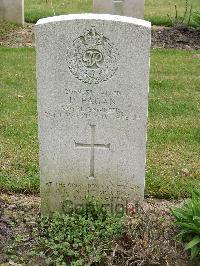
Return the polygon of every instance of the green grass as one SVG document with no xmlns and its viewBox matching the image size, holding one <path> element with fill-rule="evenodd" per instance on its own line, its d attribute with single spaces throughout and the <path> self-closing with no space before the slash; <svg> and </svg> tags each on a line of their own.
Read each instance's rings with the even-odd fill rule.
<svg viewBox="0 0 200 266">
<path fill-rule="evenodd" d="M 92 7 L 92 0 L 25 0 L 25 17 L 27 22 L 36 22 L 40 18 L 49 16 L 53 16 L 55 11 L 55 15 L 74 13 L 81 13 L 92 12 L 93 8 Z M 178 12 L 178 16 L 183 16 L 185 9 L 185 0 L 174 0 L 176 1 L 168 0 L 170 1 L 162 0 L 145 0 L 145 19 L 146 19 L 157 25 L 171 25 L 171 22 L 168 17 L 168 13 L 173 19 L 175 15 L 175 10 L 174 6 L 176 3 Z M 200 10 L 200 0 L 188 0 L 189 3 L 193 5 L 193 10 Z M 51 1 L 53 4 L 54 10 L 53 12 Z"/>
<path fill-rule="evenodd" d="M 0 174 L 2 179 L 0 184 L 12 190 L 32 190 L 36 186 L 38 190 L 38 161 L 38 150 L 37 129 L 36 106 L 36 94 L 35 71 L 35 53 L 33 49 L 22 49 L 0 48 L 1 66 L 0 91 L 0 133 L 0 163 L 1 169 Z M 15 177 L 13 179 L 9 177 Z"/>
<path fill-rule="evenodd" d="M 147 193 L 153 196 L 169 198 L 174 197 L 187 196 L 192 187 L 200 185 L 200 165 L 199 167 L 200 158 L 200 79 L 198 71 L 199 61 L 199 56 L 200 52 L 194 52 L 166 50 L 156 50 L 152 51 L 151 68 L 149 114 L 148 148 L 147 169 Z"/>
<path fill-rule="evenodd" d="M 146 188 L 146 195 L 149 195 L 161 198 L 175 198 L 188 196 L 193 188 L 200 185 L 200 168 L 199 164 L 200 158 L 200 91 L 199 60 L 200 52 L 164 50 L 154 49 L 151 56 L 151 71 L 149 113 L 148 146 L 147 159 Z M 0 177 L 0 188 L 13 191 L 28 192 L 39 192 L 37 121 L 36 112 L 36 92 L 35 69 L 35 50 L 24 48 L 17 49 L 5 48 L 1 48 L 0 51 L 2 75 L 0 89 L 0 164 L 1 168 Z"/>
<path fill-rule="evenodd" d="M 92 0 L 25 0 L 25 20 L 28 22 L 35 22 L 39 19 L 44 17 L 53 16 L 55 10 L 55 15 L 67 14 L 74 13 L 81 13 L 92 12 Z M 51 3 L 51 1 L 53 4 L 53 9 Z"/>
</svg>

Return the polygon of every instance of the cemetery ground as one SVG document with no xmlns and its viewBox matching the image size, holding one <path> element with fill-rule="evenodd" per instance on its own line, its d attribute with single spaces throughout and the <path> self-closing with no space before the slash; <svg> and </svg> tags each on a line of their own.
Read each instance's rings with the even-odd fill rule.
<svg viewBox="0 0 200 266">
<path fill-rule="evenodd" d="M 176 229 L 168 208 L 182 204 L 183 198 L 190 196 L 193 189 L 198 187 L 200 174 L 199 170 L 199 95 L 199 65 L 200 51 L 194 51 L 159 49 L 153 49 L 151 53 L 151 73 L 149 105 L 149 119 L 146 182 L 146 200 L 143 213 L 139 217 L 134 215 L 131 223 L 137 227 L 137 236 L 130 238 L 129 234 L 124 235 L 112 242 L 112 247 L 107 260 L 112 261 L 113 265 L 125 265 L 125 261 L 130 264 L 137 261 L 147 266 L 157 262 L 161 265 L 198 265 L 198 261 L 190 262 L 189 254 L 183 251 L 183 244 L 175 242 Z M 36 104 L 35 57 L 35 50 L 31 48 L 10 48 L 2 47 L 0 51 L 1 59 L 2 86 L 1 97 L 1 171 L 0 185 L 2 193 L 0 203 L 2 215 L 0 226 L 2 231 L 1 241 L 3 252 L 1 256 L 1 262 L 10 261 L 11 265 L 15 262 L 27 265 L 30 259 L 29 251 L 36 245 L 32 229 L 36 227 L 39 210 L 39 195 L 38 152 Z M 31 260 L 29 265 L 38 265 Z"/>
<path fill-rule="evenodd" d="M 198 166 L 199 161 L 199 70 L 198 72 L 200 51 L 183 51 L 164 49 L 153 49 L 151 55 L 151 73 L 149 107 L 149 119 L 146 182 L 146 196 L 153 196 L 159 198 L 176 198 L 189 196 L 192 188 L 198 186 L 199 180 L 200 170 Z M 37 123 L 36 110 L 35 54 L 35 50 L 31 48 L 1 48 L 0 52 L 2 60 L 1 66 L 2 70 L 2 82 L 3 90 L 1 90 L 1 126 L 1 145 L 2 149 L 1 162 L 2 171 L 0 184 L 2 189 L 17 192 L 29 192 L 34 193 L 39 191 Z"/>
<path fill-rule="evenodd" d="M 200 82 L 199 78 L 200 42 L 199 32 L 192 29 L 183 29 L 159 27 L 153 29 L 153 48 L 151 52 L 151 64 L 148 133 L 146 179 L 145 203 L 143 209 L 136 210 L 130 207 L 128 211 L 131 217 L 127 221 L 124 228 L 118 228 L 121 223 L 121 217 L 108 224 L 109 244 L 105 239 L 101 230 L 102 218 L 97 219 L 98 223 L 91 227 L 86 222 L 81 215 L 68 217 L 68 221 L 64 223 L 66 228 L 73 227 L 74 233 L 66 236 L 74 240 L 75 247 L 70 245 L 68 258 L 76 257 L 77 249 L 79 258 L 76 265 L 168 265 L 200 265 L 198 259 L 191 261 L 189 252 L 184 251 L 184 244 L 177 241 L 175 237 L 178 231 L 174 223 L 170 208 L 181 206 L 186 198 L 191 196 L 192 191 L 200 186 L 200 130 L 199 126 L 200 108 Z M 53 224 L 39 220 L 40 208 L 37 124 L 36 105 L 35 54 L 33 34 L 33 26 L 29 23 L 23 28 L 10 24 L 5 24 L 1 29 L 1 41 L 0 56 L 1 60 L 0 107 L 0 169 L 0 265 L 46 265 L 43 254 L 38 260 L 33 252 L 31 256 L 29 251 L 34 251 L 42 242 L 42 232 L 46 233 L 49 239 L 45 245 L 46 249 L 42 250 L 47 257 L 58 258 L 57 265 L 62 265 L 58 254 L 63 247 L 58 247 L 58 240 L 56 235 L 46 230 L 45 226 L 55 230 L 55 234 L 59 234 L 56 228 L 62 232 L 59 236 L 62 240 L 63 224 L 59 224 L 60 219 L 55 219 Z M 45 3 L 42 10 L 35 5 L 41 1 L 26 1 L 27 6 L 26 15 L 32 22 L 42 14 L 51 15 L 52 9 L 47 10 Z M 166 1 L 159 1 L 159 11 L 151 1 L 146 1 L 149 8 L 149 16 L 159 23 L 166 24 L 166 19 L 155 14 L 165 14 Z M 76 235 L 82 238 L 84 246 L 77 248 Z M 76 12 L 82 8 L 83 1 L 77 1 Z M 90 231 L 95 229 L 98 234 L 93 239 Z M 87 264 L 80 259 L 88 260 Z M 42 229 L 38 233 L 38 225 Z M 90 239 L 84 239 L 87 234 Z M 70 8 L 70 13 L 75 11 Z M 83 234 L 84 229 L 87 233 Z M 103 260 L 97 263 L 99 259 Z"/>
</svg>

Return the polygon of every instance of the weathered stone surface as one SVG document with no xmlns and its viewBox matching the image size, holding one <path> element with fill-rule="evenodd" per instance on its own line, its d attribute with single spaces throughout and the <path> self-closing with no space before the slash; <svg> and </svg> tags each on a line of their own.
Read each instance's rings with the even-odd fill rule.
<svg viewBox="0 0 200 266">
<path fill-rule="evenodd" d="M 81 14 L 55 17 L 39 20 L 36 26 L 37 70 L 40 155 L 42 209 L 45 212 L 62 209 L 65 201 L 69 200 L 74 203 L 80 203 L 88 192 L 97 198 L 101 198 L 111 207 L 129 202 L 135 202 L 143 199 L 144 191 L 147 114 L 149 72 L 150 26 L 149 22 L 126 17 L 109 15 Z"/>
<path fill-rule="evenodd" d="M 3 20 L 13 22 L 19 24 L 24 24 L 24 0 L 0 0 L 0 18 L 1 22 Z"/>
<path fill-rule="evenodd" d="M 144 17 L 144 8 L 145 0 L 93 0 L 93 9 L 94 13 L 111 14 L 126 16 L 134 17 L 136 18 L 143 19 Z"/>
</svg>

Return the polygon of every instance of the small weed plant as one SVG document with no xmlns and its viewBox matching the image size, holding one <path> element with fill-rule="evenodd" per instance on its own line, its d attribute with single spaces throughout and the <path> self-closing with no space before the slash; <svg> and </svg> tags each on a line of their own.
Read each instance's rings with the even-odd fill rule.
<svg viewBox="0 0 200 266">
<path fill-rule="evenodd" d="M 117 215 L 112 213 L 105 208 L 102 203 L 92 200 L 87 198 L 86 203 L 75 210 L 68 208 L 69 212 L 64 214 L 55 213 L 50 216 L 44 216 L 39 219 L 37 228 L 34 232 L 34 236 L 37 244 L 35 249 L 31 254 L 41 259 L 44 259 L 47 265 L 72 265 L 74 266 L 89 265 L 96 263 L 95 265 L 102 265 L 112 247 L 112 241 L 118 236 L 123 233 L 125 226 L 125 215 Z"/>
<path fill-rule="evenodd" d="M 174 5 L 175 13 L 174 17 L 173 17 L 168 14 L 168 17 L 172 25 L 177 27 L 182 26 L 187 26 L 187 27 L 189 26 L 191 21 L 192 9 L 193 9 L 192 4 L 190 5 L 188 0 L 185 0 L 185 10 L 182 16 L 179 14 L 177 5 L 176 4 Z"/>
<path fill-rule="evenodd" d="M 200 12 L 195 12 L 193 15 L 193 19 L 195 23 L 197 28 L 200 30 Z"/>
<path fill-rule="evenodd" d="M 200 257 L 200 190 L 193 193 L 192 199 L 187 200 L 181 208 L 176 208 L 172 210 L 172 213 L 177 221 L 175 223 L 179 226 L 180 232 L 177 237 L 182 240 L 187 242 L 186 247 L 185 245 L 185 250 L 190 250 L 191 252 L 191 259 L 193 259 L 197 257 Z"/>
</svg>

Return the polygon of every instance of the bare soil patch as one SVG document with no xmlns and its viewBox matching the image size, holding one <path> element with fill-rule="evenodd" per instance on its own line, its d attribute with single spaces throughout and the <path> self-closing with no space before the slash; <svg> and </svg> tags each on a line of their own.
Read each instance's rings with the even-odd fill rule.
<svg viewBox="0 0 200 266">
<path fill-rule="evenodd" d="M 110 264 L 104 264 L 106 265 L 121 266 L 125 265 L 130 266 L 145 265 L 176 266 L 174 265 L 189 266 L 195 266 L 200 265 L 197 261 L 191 262 L 189 258 L 189 254 L 184 251 L 183 244 L 179 243 L 175 240 L 176 230 L 177 230 L 173 222 L 173 218 L 170 214 L 170 208 L 174 206 L 180 206 L 183 201 L 172 201 L 152 199 L 146 199 L 144 205 L 139 216 L 140 225 L 134 233 L 127 232 L 127 233 L 113 243 L 113 249 L 109 257 Z M 0 265 L 21 265 L 16 263 L 16 260 L 23 258 L 24 262 L 22 265 L 35 265 L 36 262 L 31 261 L 28 254 L 35 243 L 31 233 L 33 229 L 36 225 L 36 221 L 39 214 L 40 197 L 36 196 L 11 194 L 2 194 L 0 197 Z M 17 237 L 24 237 L 25 240 L 21 246 L 16 250 L 15 259 L 12 258 L 9 254 L 9 249 L 12 245 Z M 134 224 L 138 219 L 134 214 L 131 223 Z M 46 265 L 42 262 L 36 265 Z"/>
<path fill-rule="evenodd" d="M 33 47 L 35 46 L 34 29 L 34 24 L 30 24 L 26 23 L 23 27 L 19 27 L 13 30 L 9 31 L 5 33 L 0 36 L 0 46 L 13 47 L 13 48 L 24 47 Z"/>
<path fill-rule="evenodd" d="M 158 27 L 153 26 L 152 29 L 152 44 L 153 48 L 171 48 L 176 49 L 195 50 L 199 50 L 200 48 L 200 31 L 199 31 L 194 28 L 188 27 L 189 28 L 183 27 L 166 27 L 156 26 Z"/>
<path fill-rule="evenodd" d="M 195 50 L 200 50 L 200 31 L 196 30 L 195 28 L 175 27 L 153 26 L 152 29 L 152 48 L 172 48 L 176 49 Z M 15 47 L 35 47 L 34 30 L 34 24 L 30 24 L 26 23 L 24 27 L 20 27 L 5 34 L 0 37 L 0 46 Z"/>
</svg>

